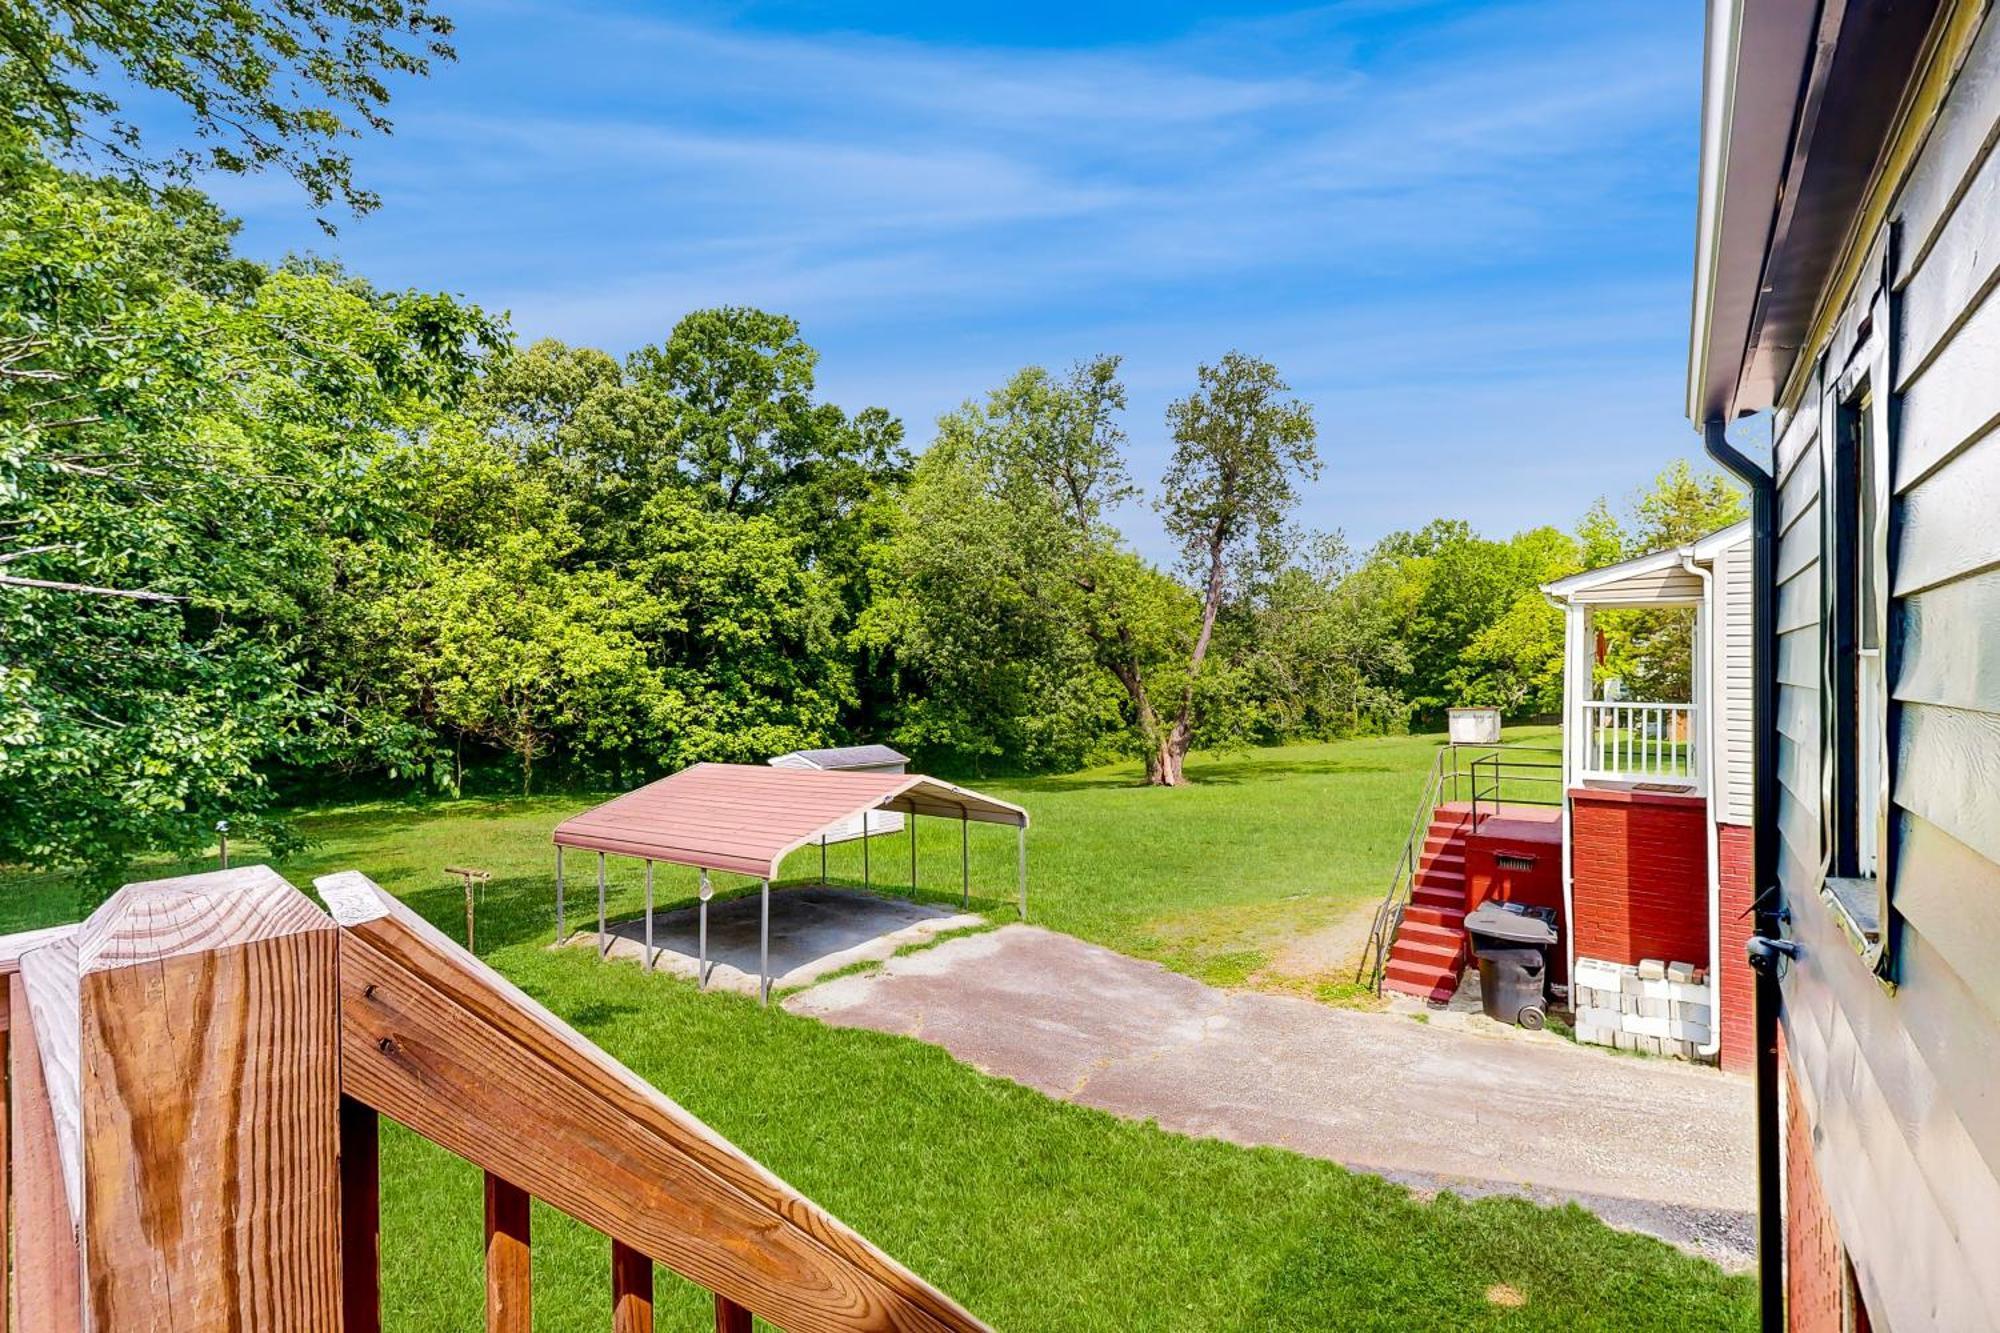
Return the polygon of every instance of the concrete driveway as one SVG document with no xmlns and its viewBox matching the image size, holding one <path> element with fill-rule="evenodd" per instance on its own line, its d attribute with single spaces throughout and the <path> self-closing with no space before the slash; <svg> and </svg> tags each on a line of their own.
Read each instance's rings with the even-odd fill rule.
<svg viewBox="0 0 2000 1333">
<path fill-rule="evenodd" d="M 1290 1148 L 1396 1179 L 1416 1189 L 1519 1193 L 1544 1202 L 1575 1200 L 1616 1226 L 1647 1232 L 1736 1268 L 1753 1260 L 1754 1157 L 1753 1092 L 1748 1080 L 1665 1060 L 1611 1055 L 1544 1034 L 1487 1034 L 1392 1014 L 1336 1009 L 1301 999 L 1215 989 L 1152 964 L 1032 926 L 1013 925 L 892 960 L 879 972 L 838 979 L 790 997 L 787 1008 L 836 1024 L 910 1035 L 940 1045 L 973 1066 L 1059 1097 L 1196 1136 Z"/>
</svg>

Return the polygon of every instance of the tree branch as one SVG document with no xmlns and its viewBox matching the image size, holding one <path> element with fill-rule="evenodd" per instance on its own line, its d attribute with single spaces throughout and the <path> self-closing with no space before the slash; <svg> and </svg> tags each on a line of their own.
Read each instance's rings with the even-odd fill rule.
<svg viewBox="0 0 2000 1333">
<path fill-rule="evenodd" d="M 180 603 L 188 600 L 182 596 L 138 589 L 119 589 L 61 581 L 45 580 L 0 574 L 0 587 L 15 587 L 162 603 Z"/>
</svg>

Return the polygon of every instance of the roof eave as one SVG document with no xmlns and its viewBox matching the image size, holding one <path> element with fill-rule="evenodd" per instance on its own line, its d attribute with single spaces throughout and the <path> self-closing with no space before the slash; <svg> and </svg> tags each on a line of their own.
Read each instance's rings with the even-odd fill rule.
<svg viewBox="0 0 2000 1333">
<path fill-rule="evenodd" d="M 1742 402 L 1738 389 L 1752 337 L 1772 226 L 1788 161 L 1801 77 L 1811 52 L 1818 6 L 1810 0 L 1710 0 L 1704 68 L 1695 272 L 1686 393 L 1686 414 L 1697 429 L 1709 420 L 1728 420 L 1764 404 Z"/>
</svg>

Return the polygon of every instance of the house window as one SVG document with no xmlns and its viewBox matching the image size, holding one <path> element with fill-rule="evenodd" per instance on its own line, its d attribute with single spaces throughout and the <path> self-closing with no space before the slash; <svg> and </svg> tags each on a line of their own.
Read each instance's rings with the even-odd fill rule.
<svg viewBox="0 0 2000 1333">
<path fill-rule="evenodd" d="M 1836 479 L 1842 520 L 1836 533 L 1835 556 L 1838 571 L 1835 610 L 1841 632 L 1833 636 L 1844 661 L 1837 675 L 1836 759 L 1842 778 L 1837 799 L 1832 871 L 1838 877 L 1860 879 L 1876 876 L 1884 808 L 1884 746 L 1887 705 L 1883 668 L 1882 572 L 1875 557 L 1886 529 L 1876 413 L 1873 395 L 1865 390 L 1841 408 Z"/>
<path fill-rule="evenodd" d="M 1891 528 L 1891 403 L 1886 399 L 1889 302 L 1879 291 L 1846 371 L 1830 383 L 1823 425 L 1823 693 L 1822 697 L 1825 872 L 1823 895 L 1851 940 L 1878 974 L 1887 977 L 1890 737 L 1889 661 L 1891 657 L 1889 559 Z"/>
</svg>

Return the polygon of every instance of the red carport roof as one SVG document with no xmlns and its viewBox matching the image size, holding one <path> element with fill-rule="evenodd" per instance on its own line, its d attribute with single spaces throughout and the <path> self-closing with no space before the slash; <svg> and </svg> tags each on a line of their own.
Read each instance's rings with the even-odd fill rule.
<svg viewBox="0 0 2000 1333">
<path fill-rule="evenodd" d="M 761 765 L 702 763 L 625 794 L 559 824 L 553 836 L 556 845 L 772 878 L 785 855 L 847 820 L 874 809 L 1026 827 L 1029 818 L 1022 808 L 924 775 L 780 768 Z"/>
</svg>

